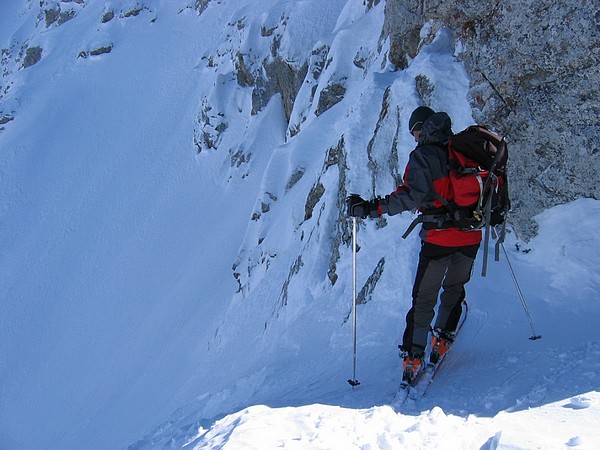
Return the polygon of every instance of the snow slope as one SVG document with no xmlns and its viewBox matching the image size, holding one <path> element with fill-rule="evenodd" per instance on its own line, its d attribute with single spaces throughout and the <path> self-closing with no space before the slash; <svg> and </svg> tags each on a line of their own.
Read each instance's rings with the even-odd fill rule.
<svg viewBox="0 0 600 450">
<path fill-rule="evenodd" d="M 594 326 L 599 317 L 597 303 L 598 279 L 593 269 L 597 261 L 598 237 L 582 240 L 581 236 L 593 236 L 594 218 L 600 211 L 598 201 L 583 199 L 555 208 L 539 216 L 540 233 L 526 248 L 527 252 L 519 251 L 513 236 L 505 245 L 541 340 L 530 341 L 531 329 L 512 282 L 505 259 L 491 265 L 488 278 L 482 278 L 476 273 L 469 290 L 470 313 L 459 338 L 425 397 L 399 405 L 390 405 L 399 381 L 400 363 L 389 343 L 395 337 L 378 334 L 361 318 L 370 313 L 359 304 L 357 377 L 363 384 L 353 389 L 344 381 L 352 375 L 350 345 L 337 344 L 345 362 L 336 362 L 336 355 L 307 352 L 297 373 L 265 366 L 260 377 L 252 383 L 259 392 L 249 403 L 254 405 L 220 419 L 206 420 L 202 414 L 205 398 L 195 406 L 200 410 L 171 424 L 165 424 L 133 448 L 305 448 L 312 449 L 379 448 L 522 449 L 599 448 L 600 442 L 596 431 L 600 418 L 598 385 L 600 348 Z M 247 391 L 238 385 L 234 395 L 245 396 Z M 288 390 L 277 388 L 278 384 L 288 385 Z M 582 234 L 568 233 L 577 227 Z"/>
<path fill-rule="evenodd" d="M 388 405 L 399 382 L 398 342 L 409 300 L 419 242 L 415 232 L 405 241 L 398 238 L 412 219 L 409 213 L 391 218 L 384 224 L 360 223 L 358 286 L 367 286 L 358 309 L 358 389 L 347 384 L 352 368 L 349 223 L 343 212 L 343 197 L 352 191 L 365 196 L 390 193 L 414 143 L 405 131 L 410 111 L 420 103 L 414 85 L 416 75 L 426 75 L 435 87 L 430 106 L 450 112 L 456 131 L 472 122 L 466 95 L 468 77 L 455 58 L 451 37 L 445 29 L 401 72 L 386 64 L 386 44 L 378 42 L 383 16 L 383 3 L 367 11 L 361 0 L 318 2 L 212 0 L 200 16 L 186 1 L 147 0 L 143 2 L 13 2 L 0 10 L 3 79 L 0 111 L 15 117 L 0 130 L 0 349 L 0 449 L 227 448 L 438 448 L 599 448 L 593 429 L 599 422 L 600 345 L 595 325 L 599 319 L 598 238 L 594 229 L 600 203 L 586 198 L 541 214 L 539 236 L 526 245 L 511 234 L 505 244 L 542 341 L 530 341 L 531 330 L 502 254 L 484 280 L 476 273 L 469 287 L 470 317 L 460 338 L 427 397 L 394 410 Z M 296 66 L 325 52 L 327 63 L 316 78 L 309 70 L 287 124 L 279 94 L 256 114 L 252 113 L 252 89 L 236 83 L 236 62 L 239 51 L 252 71 L 269 55 L 275 39 L 283 59 Z M 345 84 L 344 99 L 317 117 L 318 95 L 334 81 Z M 206 124 L 220 123 L 218 147 L 198 153 L 195 145 Z M 58 6 L 75 16 L 62 24 L 45 25 L 43 9 Z M 42 59 L 32 67 L 21 68 L 25 47 L 43 47 Z M 94 57 L 90 51 L 111 47 L 111 51 Z M 115 13 L 112 21 L 101 21 L 108 10 Z M 292 138 L 291 126 L 300 125 Z"/>
</svg>

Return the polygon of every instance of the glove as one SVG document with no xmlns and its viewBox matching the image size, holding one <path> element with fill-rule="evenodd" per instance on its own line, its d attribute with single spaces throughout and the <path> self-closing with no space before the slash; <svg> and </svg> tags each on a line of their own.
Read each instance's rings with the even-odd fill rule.
<svg viewBox="0 0 600 450">
<path fill-rule="evenodd" d="M 368 217 L 375 218 L 380 216 L 378 209 L 379 199 L 375 199 L 370 201 L 366 201 L 356 194 L 351 194 L 347 199 L 347 214 L 352 217 L 359 217 L 364 219 Z"/>
<path fill-rule="evenodd" d="M 348 196 L 346 200 L 347 206 L 347 214 L 352 217 L 357 217 L 366 218 L 368 213 L 365 208 L 367 202 L 358 195 L 354 194 Z"/>
</svg>

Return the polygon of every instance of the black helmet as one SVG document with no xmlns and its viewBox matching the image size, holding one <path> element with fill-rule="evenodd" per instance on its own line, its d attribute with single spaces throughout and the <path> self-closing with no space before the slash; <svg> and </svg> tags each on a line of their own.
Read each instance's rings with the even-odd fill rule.
<svg viewBox="0 0 600 450">
<path fill-rule="evenodd" d="M 423 122 L 436 112 L 431 109 L 424 106 L 420 106 L 415 109 L 412 113 L 409 122 L 409 132 L 411 133 L 414 131 L 420 131 L 422 127 Z"/>
</svg>

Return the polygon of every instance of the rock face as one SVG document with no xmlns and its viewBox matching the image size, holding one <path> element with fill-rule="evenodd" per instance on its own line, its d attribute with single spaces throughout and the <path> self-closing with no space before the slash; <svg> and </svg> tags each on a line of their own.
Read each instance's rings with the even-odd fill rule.
<svg viewBox="0 0 600 450">
<path fill-rule="evenodd" d="M 476 0 L 362 0 L 346 11 L 384 11 L 378 50 L 366 45 L 353 55 L 352 66 L 368 72 L 374 69 L 368 65 L 379 58 L 378 52 L 387 52 L 386 59 L 400 70 L 407 68 L 423 46 L 431 42 L 440 29 L 450 30 L 457 56 L 463 63 L 471 80 L 469 95 L 475 121 L 488 126 L 507 137 L 510 151 L 509 172 L 513 205 L 511 222 L 524 240 L 537 232 L 532 217 L 546 208 L 582 197 L 600 198 L 600 117 L 599 10 L 597 0 L 578 0 L 576 5 L 569 0 L 495 0 L 483 2 Z M 197 151 L 219 148 L 226 132 L 236 128 L 240 133 L 252 116 L 258 115 L 275 95 L 281 96 L 290 139 L 295 136 L 314 118 L 318 117 L 343 100 L 358 81 L 347 77 L 351 70 L 334 68 L 337 52 L 326 42 L 317 42 L 302 55 L 285 55 L 285 39 L 291 12 L 279 10 L 259 24 L 250 23 L 243 14 L 224 26 L 223 42 L 218 51 L 202 58 L 210 75 L 219 77 L 212 92 L 200 100 L 194 140 Z M 35 65 L 48 54 L 34 40 L 13 41 L 9 48 L 2 49 L 0 88 L 0 129 L 18 117 L 18 102 L 11 97 L 17 72 Z M 57 2 L 44 0 L 30 8 L 37 14 L 37 33 L 48 32 L 75 18 L 87 4 L 82 0 Z M 240 106 L 239 115 L 225 114 L 220 96 L 230 82 L 251 92 L 251 107 L 247 110 Z M 96 23 L 131 20 L 142 13 L 154 13 L 141 1 L 118 9 L 107 5 Z M 78 56 L 84 58 L 108 54 L 114 47 L 107 37 L 81 49 Z M 416 76 L 415 88 L 424 104 L 430 103 L 435 87 L 425 76 Z M 229 143 L 232 166 L 249 162 L 250 153 Z M 224 3 L 211 0 L 192 0 L 186 4 L 201 16 L 208 8 Z M 396 150 L 393 146 L 390 165 L 394 179 L 400 179 Z"/>
<path fill-rule="evenodd" d="M 423 45 L 430 43 L 441 28 L 449 29 L 453 36 L 456 55 L 463 63 L 471 79 L 469 97 L 475 122 L 487 125 L 508 139 L 510 155 L 509 172 L 512 202 L 511 222 L 522 239 L 528 239 L 536 233 L 536 224 L 531 218 L 546 208 L 582 197 L 600 198 L 600 102 L 599 25 L 600 13 L 594 0 L 581 0 L 576 7 L 568 0 L 515 0 L 484 2 L 473 0 L 387 0 L 380 39 L 381 49 L 388 45 L 387 59 L 401 70 L 408 67 Z M 291 65 L 277 57 L 277 29 L 262 31 L 262 36 L 273 39 L 271 61 L 261 61 L 252 68 L 240 54 L 236 62 L 238 84 L 253 88 L 253 115 L 261 110 L 275 93 L 282 94 L 291 137 L 298 132 L 305 117 L 290 117 L 303 79 L 307 85 L 317 80 L 330 57 L 328 47 L 315 48 L 306 62 Z M 317 92 L 314 114 L 318 116 L 343 99 L 346 92 L 346 79 L 330 79 L 329 85 Z M 425 77 L 417 77 L 415 86 L 424 104 L 428 103 L 433 87 Z M 211 139 L 203 142 L 218 142 L 218 136 L 211 127 Z M 364 1 L 364 8 L 368 10 L 380 2 Z M 359 59 L 353 63 L 361 68 Z M 316 83 L 311 95 L 315 95 Z"/>
<path fill-rule="evenodd" d="M 600 130 L 599 123 L 600 103 L 599 26 L 600 12 L 596 1 L 582 0 L 575 5 L 568 0 L 511 0 L 495 2 L 433 0 L 427 1 L 387 0 L 382 38 L 390 41 L 389 60 L 400 68 L 406 67 L 422 45 L 428 42 L 437 30 L 445 26 L 452 30 L 459 55 L 471 78 L 470 100 L 476 121 L 485 124 L 506 135 L 511 153 L 509 172 L 513 202 L 512 223 L 523 238 L 530 238 L 535 232 L 535 225 L 530 218 L 545 208 L 581 197 L 600 198 Z"/>
</svg>

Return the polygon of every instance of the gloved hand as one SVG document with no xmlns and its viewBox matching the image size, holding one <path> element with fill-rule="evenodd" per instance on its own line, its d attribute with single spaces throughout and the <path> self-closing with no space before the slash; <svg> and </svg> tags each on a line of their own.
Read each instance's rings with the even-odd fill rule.
<svg viewBox="0 0 600 450">
<path fill-rule="evenodd" d="M 366 201 L 356 194 L 353 194 L 347 197 L 347 214 L 352 217 L 368 218 L 366 217 L 376 218 L 380 216 L 378 210 L 379 199 L 375 199 L 370 201 Z"/>
</svg>

